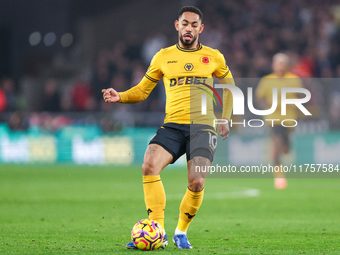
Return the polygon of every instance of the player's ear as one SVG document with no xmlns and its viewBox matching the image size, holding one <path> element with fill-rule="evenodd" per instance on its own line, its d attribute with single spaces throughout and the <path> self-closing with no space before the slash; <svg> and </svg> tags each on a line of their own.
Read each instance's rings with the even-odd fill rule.
<svg viewBox="0 0 340 255">
<path fill-rule="evenodd" d="M 201 24 L 199 32 L 199 34 L 203 32 L 202 31 L 204 30 L 204 24 Z"/>
<path fill-rule="evenodd" d="M 179 22 L 177 19 L 174 24 L 177 31 L 179 31 Z"/>
</svg>

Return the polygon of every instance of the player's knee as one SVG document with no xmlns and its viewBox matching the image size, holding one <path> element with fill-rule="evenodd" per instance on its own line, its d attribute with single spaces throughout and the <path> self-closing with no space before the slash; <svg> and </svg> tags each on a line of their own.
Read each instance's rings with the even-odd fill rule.
<svg viewBox="0 0 340 255">
<path fill-rule="evenodd" d="M 143 164 L 142 167 L 142 171 L 143 175 L 152 175 L 156 174 L 156 164 L 155 160 L 152 159 L 152 158 L 149 158 L 145 159 Z"/>
<path fill-rule="evenodd" d="M 198 178 L 190 180 L 188 186 L 191 191 L 197 192 L 203 190 L 204 186 L 205 179 L 203 178 Z"/>
</svg>

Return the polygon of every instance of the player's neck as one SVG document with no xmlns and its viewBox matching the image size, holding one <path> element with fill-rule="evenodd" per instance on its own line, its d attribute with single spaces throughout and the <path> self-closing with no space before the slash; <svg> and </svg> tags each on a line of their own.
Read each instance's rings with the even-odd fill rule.
<svg viewBox="0 0 340 255">
<path fill-rule="evenodd" d="M 181 48 L 186 49 L 198 49 L 199 47 L 199 42 L 197 41 L 192 44 L 193 45 L 188 46 L 184 46 L 180 40 L 178 43 L 178 44 Z"/>
<path fill-rule="evenodd" d="M 277 77 L 279 78 L 283 78 L 285 76 L 286 72 L 274 72 Z"/>
</svg>

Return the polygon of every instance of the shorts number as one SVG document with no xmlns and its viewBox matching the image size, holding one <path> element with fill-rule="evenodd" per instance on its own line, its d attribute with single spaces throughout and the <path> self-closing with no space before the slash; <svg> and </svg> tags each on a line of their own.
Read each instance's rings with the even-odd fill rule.
<svg viewBox="0 0 340 255">
<path fill-rule="evenodd" d="M 209 132 L 208 131 L 209 135 L 209 146 L 210 144 L 213 148 L 215 150 L 217 146 L 217 136 Z"/>
</svg>

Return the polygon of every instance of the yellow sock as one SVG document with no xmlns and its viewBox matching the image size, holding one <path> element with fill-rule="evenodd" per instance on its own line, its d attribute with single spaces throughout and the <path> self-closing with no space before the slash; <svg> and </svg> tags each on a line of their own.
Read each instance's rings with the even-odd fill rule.
<svg viewBox="0 0 340 255">
<path fill-rule="evenodd" d="M 285 176 L 286 176 L 284 171 L 282 170 L 284 169 L 281 169 L 280 165 L 275 165 L 275 168 L 280 170 L 276 172 L 277 171 L 273 171 L 273 174 L 274 178 L 285 178 Z"/>
<path fill-rule="evenodd" d="M 146 175 L 148 176 L 143 176 L 143 182 L 144 196 L 146 208 L 149 216 L 149 219 L 154 220 L 160 223 L 164 230 L 164 212 L 166 201 L 165 193 L 163 185 L 159 175 Z"/>
<path fill-rule="evenodd" d="M 179 219 L 177 227 L 180 231 L 182 231 L 186 232 L 190 224 L 197 212 L 203 200 L 204 190 L 197 192 L 190 191 L 188 187 L 187 190 L 184 196 L 180 205 L 180 210 Z"/>
</svg>

